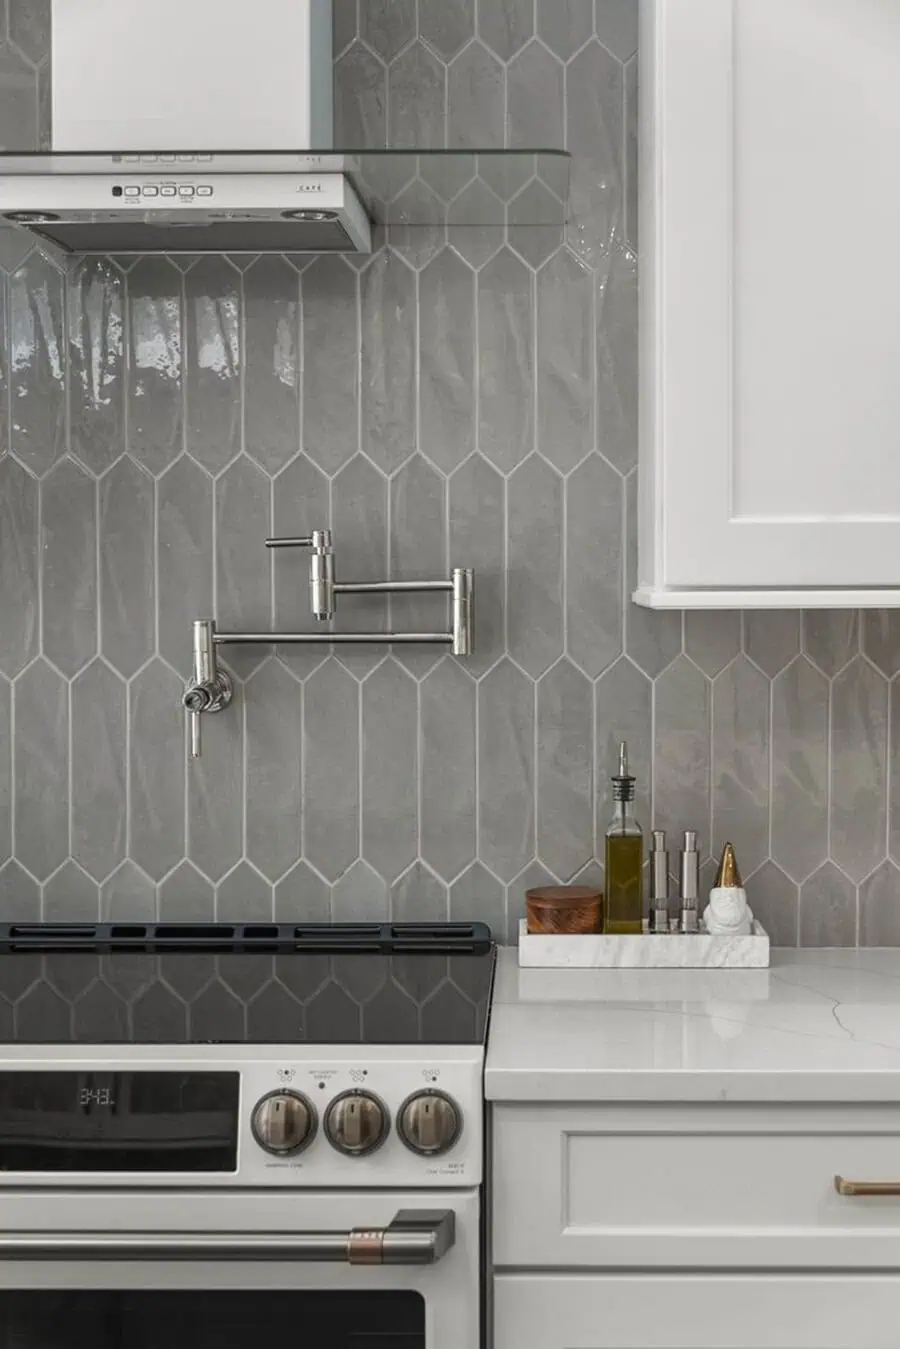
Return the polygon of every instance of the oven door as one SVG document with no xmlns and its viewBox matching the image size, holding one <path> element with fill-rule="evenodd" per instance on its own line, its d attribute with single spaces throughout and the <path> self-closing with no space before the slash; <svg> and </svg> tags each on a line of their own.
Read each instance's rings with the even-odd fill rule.
<svg viewBox="0 0 900 1349">
<path fill-rule="evenodd" d="M 480 1342 L 480 1231 L 478 1191 L 325 1191 L 301 1193 L 262 1191 L 70 1190 L 6 1188 L 0 1194 L 0 1343 L 59 1349 L 90 1344 L 92 1349 L 207 1349 L 258 1349 L 260 1333 L 275 1343 L 301 1343 L 307 1349 L 478 1349 Z"/>
</svg>

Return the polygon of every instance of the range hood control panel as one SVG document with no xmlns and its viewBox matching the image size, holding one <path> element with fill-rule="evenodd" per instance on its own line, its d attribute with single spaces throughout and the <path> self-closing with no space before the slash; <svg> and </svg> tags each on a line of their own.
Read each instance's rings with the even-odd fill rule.
<svg viewBox="0 0 900 1349">
<path fill-rule="evenodd" d="M 189 200 L 195 198 L 211 198 L 214 194 L 214 187 L 209 184 L 191 184 L 179 182 L 180 183 L 134 184 L 112 184 L 111 195 L 115 198 L 121 198 L 127 201 L 146 198 L 163 198 Z"/>
</svg>

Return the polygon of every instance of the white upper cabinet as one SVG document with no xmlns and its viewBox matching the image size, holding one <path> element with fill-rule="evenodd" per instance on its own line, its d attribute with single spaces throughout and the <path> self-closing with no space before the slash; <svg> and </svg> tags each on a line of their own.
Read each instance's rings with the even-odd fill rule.
<svg viewBox="0 0 900 1349">
<path fill-rule="evenodd" d="M 641 97 L 642 438 L 639 602 L 654 607 L 900 606 L 900 0 L 642 0 Z"/>
</svg>

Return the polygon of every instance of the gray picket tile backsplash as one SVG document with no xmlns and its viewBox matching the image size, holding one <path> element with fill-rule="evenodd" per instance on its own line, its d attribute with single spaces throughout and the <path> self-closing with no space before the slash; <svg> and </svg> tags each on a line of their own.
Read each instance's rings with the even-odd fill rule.
<svg viewBox="0 0 900 1349">
<path fill-rule="evenodd" d="M 628 737 L 645 827 L 698 828 L 706 860 L 732 837 L 758 913 L 783 944 L 899 943 L 900 632 L 896 613 L 653 613 L 634 607 L 637 477 L 637 0 L 335 0 L 337 134 L 346 144 L 564 145 L 575 154 L 567 230 L 511 227 L 398 236 L 368 259 L 320 257 L 86 259 L 61 270 L 7 229 L 0 244 L 0 913 L 11 918 L 445 918 L 484 918 L 503 941 L 514 933 L 528 883 L 599 878 L 615 742 Z M 443 575 L 452 563 L 477 569 L 476 655 L 464 664 L 428 649 L 252 647 L 226 653 L 237 684 L 231 709 L 205 721 L 203 760 L 187 767 L 180 693 L 190 667 L 190 622 L 212 612 L 225 626 L 311 628 L 302 557 L 264 550 L 267 533 L 301 533 L 331 523 L 343 577 Z M 47 145 L 49 39 L 45 6 L 6 0 L 6 44 L 0 48 L 0 132 L 10 149 Z M 340 599 L 344 630 L 442 623 L 441 596 Z M 223 988 L 209 1014 L 228 1015 Z"/>
</svg>

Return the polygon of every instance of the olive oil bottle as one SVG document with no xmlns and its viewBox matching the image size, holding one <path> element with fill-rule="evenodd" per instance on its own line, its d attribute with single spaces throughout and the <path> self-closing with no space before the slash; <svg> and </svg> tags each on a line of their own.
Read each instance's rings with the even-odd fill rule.
<svg viewBox="0 0 900 1349">
<path fill-rule="evenodd" d="M 606 833 L 605 860 L 605 913 L 604 930 L 610 934 L 641 934 L 643 930 L 643 860 L 644 844 L 642 830 L 634 815 L 635 778 L 628 771 L 627 745 L 623 740 L 619 750 L 619 772 L 611 778 L 614 804 L 614 814 Z"/>
</svg>

